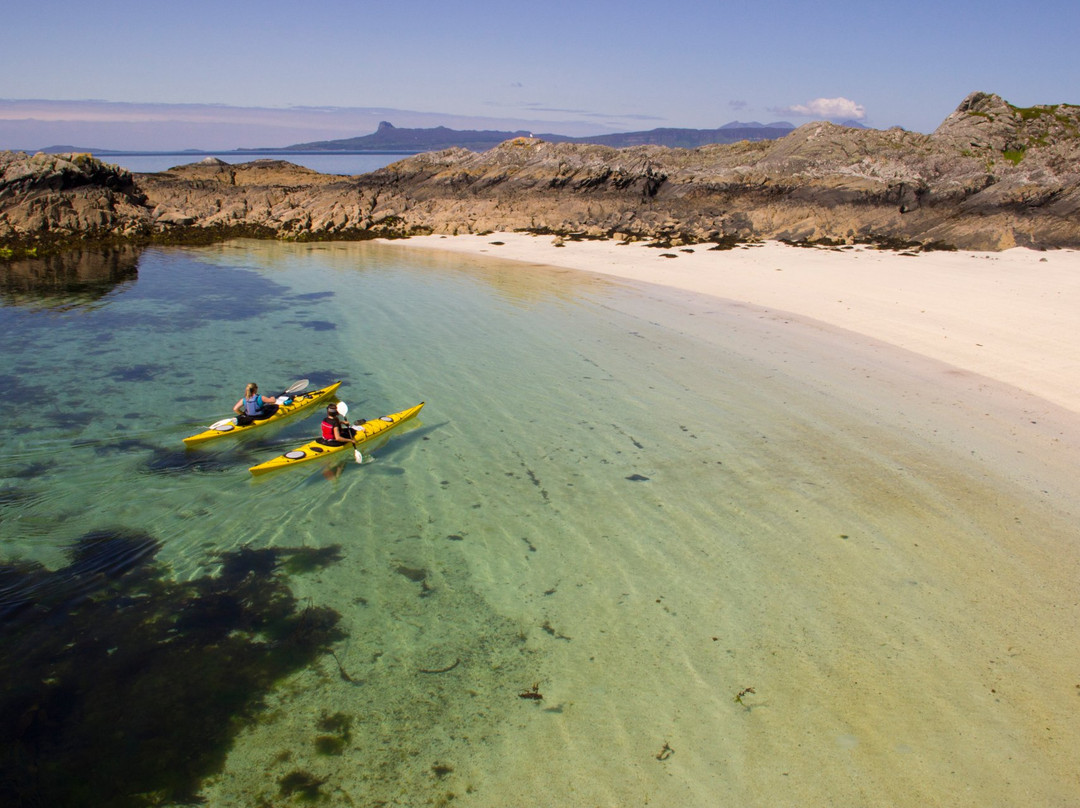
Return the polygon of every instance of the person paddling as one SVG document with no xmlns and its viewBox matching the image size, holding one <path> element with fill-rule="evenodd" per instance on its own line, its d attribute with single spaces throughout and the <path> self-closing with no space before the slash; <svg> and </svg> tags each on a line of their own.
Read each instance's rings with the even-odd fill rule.
<svg viewBox="0 0 1080 808">
<path fill-rule="evenodd" d="M 345 443 L 349 443 L 356 447 L 355 430 L 341 417 L 335 404 L 327 406 L 327 414 L 321 424 L 322 433 L 321 440 L 329 445 L 341 445 Z"/>
<path fill-rule="evenodd" d="M 243 397 L 234 405 L 233 409 L 241 419 L 246 417 L 249 421 L 261 418 L 266 418 L 276 410 L 278 402 L 277 398 L 272 396 L 262 397 L 258 392 L 258 385 L 254 382 L 247 384 Z"/>
</svg>

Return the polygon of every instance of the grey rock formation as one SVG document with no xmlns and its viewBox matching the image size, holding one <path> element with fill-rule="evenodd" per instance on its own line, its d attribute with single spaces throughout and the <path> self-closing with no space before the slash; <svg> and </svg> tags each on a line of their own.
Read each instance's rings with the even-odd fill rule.
<svg viewBox="0 0 1080 808">
<path fill-rule="evenodd" d="M 104 164 L 86 154 L 49 155 L 39 154 L 29 157 L 22 153 L 0 152 L 0 243 L 25 240 L 48 242 L 55 239 L 129 238 L 149 232 L 145 198 L 137 186 L 133 175 L 125 170 Z"/>
<path fill-rule="evenodd" d="M 782 139 L 678 149 L 655 146 L 622 148 L 515 138 L 481 154 L 461 148 L 415 155 L 367 175 L 349 178 L 328 176 L 273 159 L 232 166 L 218 162 L 187 165 L 158 174 L 134 175 L 84 156 L 0 154 L 0 244 L 63 244 L 72 239 L 109 236 L 132 240 L 192 240 L 244 235 L 300 240 L 371 238 L 375 236 L 513 230 L 680 242 L 771 238 L 844 242 L 863 240 L 894 244 L 919 243 L 994 250 L 1015 246 L 1080 247 L 1080 107 L 1063 105 L 1016 108 L 993 94 L 972 93 L 930 136 L 901 130 L 859 129 L 818 122 L 800 127 Z"/>
</svg>

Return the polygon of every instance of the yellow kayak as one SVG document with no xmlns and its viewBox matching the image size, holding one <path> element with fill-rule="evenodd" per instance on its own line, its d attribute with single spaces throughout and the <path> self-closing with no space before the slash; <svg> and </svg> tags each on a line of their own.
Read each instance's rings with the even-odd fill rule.
<svg viewBox="0 0 1080 808">
<path fill-rule="evenodd" d="M 311 406 L 333 395 L 343 382 L 337 381 L 329 386 L 309 392 L 292 395 L 290 403 L 281 405 L 267 418 L 258 419 L 247 425 L 237 425 L 235 417 L 218 422 L 200 433 L 184 438 L 184 443 L 190 446 L 228 435 L 237 435 L 264 425 L 277 422 L 301 410 Z"/>
<path fill-rule="evenodd" d="M 270 460 L 249 468 L 250 472 L 255 475 L 262 474 L 338 453 L 344 449 L 353 449 L 352 444 L 329 445 L 321 439 L 316 439 Z M 360 424 L 355 423 L 350 425 L 356 430 L 356 443 L 362 444 L 386 432 L 399 424 L 416 416 L 424 405 L 424 401 L 411 408 Z"/>
</svg>

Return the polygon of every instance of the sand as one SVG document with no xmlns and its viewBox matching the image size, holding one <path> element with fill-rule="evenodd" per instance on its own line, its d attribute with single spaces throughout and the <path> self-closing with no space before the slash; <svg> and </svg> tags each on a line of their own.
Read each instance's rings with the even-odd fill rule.
<svg viewBox="0 0 1080 808">
<path fill-rule="evenodd" d="M 848 249 L 800 248 L 773 242 L 720 251 L 705 245 L 666 249 L 608 241 L 565 241 L 561 247 L 554 238 L 515 233 L 479 235 L 414 237 L 404 242 L 407 246 L 487 255 L 526 263 L 562 267 L 676 288 L 815 320 L 885 342 L 1028 393 L 1080 415 L 1080 349 L 1075 336 L 1080 307 L 1080 252 L 1071 250 L 1041 252 L 1018 248 L 998 253 L 946 252 L 907 254 L 856 247 Z"/>
</svg>

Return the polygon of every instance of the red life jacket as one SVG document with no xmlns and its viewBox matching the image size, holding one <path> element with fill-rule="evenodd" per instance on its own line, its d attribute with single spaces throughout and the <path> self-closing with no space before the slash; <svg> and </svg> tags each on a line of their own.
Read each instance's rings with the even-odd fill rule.
<svg viewBox="0 0 1080 808">
<path fill-rule="evenodd" d="M 321 424 L 322 434 L 322 438 L 325 440 L 335 440 L 334 430 L 336 425 L 328 419 L 324 419 Z"/>
</svg>

